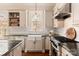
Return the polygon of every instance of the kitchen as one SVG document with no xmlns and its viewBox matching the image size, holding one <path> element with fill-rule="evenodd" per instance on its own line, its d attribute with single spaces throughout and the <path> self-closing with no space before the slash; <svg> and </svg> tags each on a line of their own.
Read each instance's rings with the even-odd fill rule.
<svg viewBox="0 0 79 59">
<path fill-rule="evenodd" d="M 79 33 L 78 29 L 79 23 L 77 17 L 78 19 L 79 11 L 79 6 L 78 8 L 79 4 L 77 3 L 0 3 L 0 55 L 3 56 L 79 56 L 79 52 L 78 48 L 79 49 L 78 45 L 79 41 L 78 33 Z"/>
</svg>

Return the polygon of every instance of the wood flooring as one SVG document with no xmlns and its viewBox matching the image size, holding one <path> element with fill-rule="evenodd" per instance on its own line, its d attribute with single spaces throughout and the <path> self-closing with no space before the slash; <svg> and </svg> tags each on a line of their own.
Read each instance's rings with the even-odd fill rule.
<svg viewBox="0 0 79 59">
<path fill-rule="evenodd" d="M 49 51 L 45 51 L 45 53 L 41 52 L 22 52 L 22 56 L 49 56 Z"/>
</svg>

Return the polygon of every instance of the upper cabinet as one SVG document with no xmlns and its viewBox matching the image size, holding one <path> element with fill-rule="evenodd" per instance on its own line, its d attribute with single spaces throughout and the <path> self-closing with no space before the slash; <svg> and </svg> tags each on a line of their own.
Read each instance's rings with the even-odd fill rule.
<svg viewBox="0 0 79 59">
<path fill-rule="evenodd" d="M 72 9 L 73 21 L 73 25 L 78 26 L 79 26 L 79 3 L 72 3 Z"/>
<path fill-rule="evenodd" d="M 28 16 L 27 25 L 29 29 L 29 31 L 34 31 L 35 32 L 39 31 L 43 31 L 45 27 L 45 18 L 44 20 L 45 16 L 44 18 L 45 14 L 45 11 L 43 10 L 39 10 L 35 11 L 33 10 L 29 10 L 28 12 Z"/>
</svg>

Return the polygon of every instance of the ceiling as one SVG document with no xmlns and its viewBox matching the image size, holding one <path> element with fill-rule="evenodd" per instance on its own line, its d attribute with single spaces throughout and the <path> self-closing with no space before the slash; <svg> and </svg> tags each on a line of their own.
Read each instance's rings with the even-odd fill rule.
<svg viewBox="0 0 79 59">
<path fill-rule="evenodd" d="M 35 3 L 37 4 L 33 3 L 0 3 L 0 9 L 4 9 L 4 10 L 8 9 L 6 10 L 15 9 L 27 10 L 31 10 L 35 9 L 35 5 L 37 5 L 37 9 L 52 10 L 55 5 L 55 3 Z"/>
</svg>

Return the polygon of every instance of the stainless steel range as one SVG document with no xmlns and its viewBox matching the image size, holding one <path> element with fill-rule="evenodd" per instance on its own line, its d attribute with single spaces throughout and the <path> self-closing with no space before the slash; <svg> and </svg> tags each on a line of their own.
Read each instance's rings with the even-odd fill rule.
<svg viewBox="0 0 79 59">
<path fill-rule="evenodd" d="M 50 38 L 52 48 L 52 52 L 56 52 L 52 54 L 55 54 L 56 56 L 60 56 L 61 54 L 61 47 L 62 43 L 64 43 L 69 42 L 68 38 L 61 36 L 55 36 Z"/>
<path fill-rule="evenodd" d="M 50 42 L 51 40 L 51 45 L 52 55 L 58 56 L 62 55 L 61 54 L 60 50 L 61 52 L 61 46 L 59 46 L 60 44 L 60 42 L 53 37 L 51 37 Z"/>
</svg>

